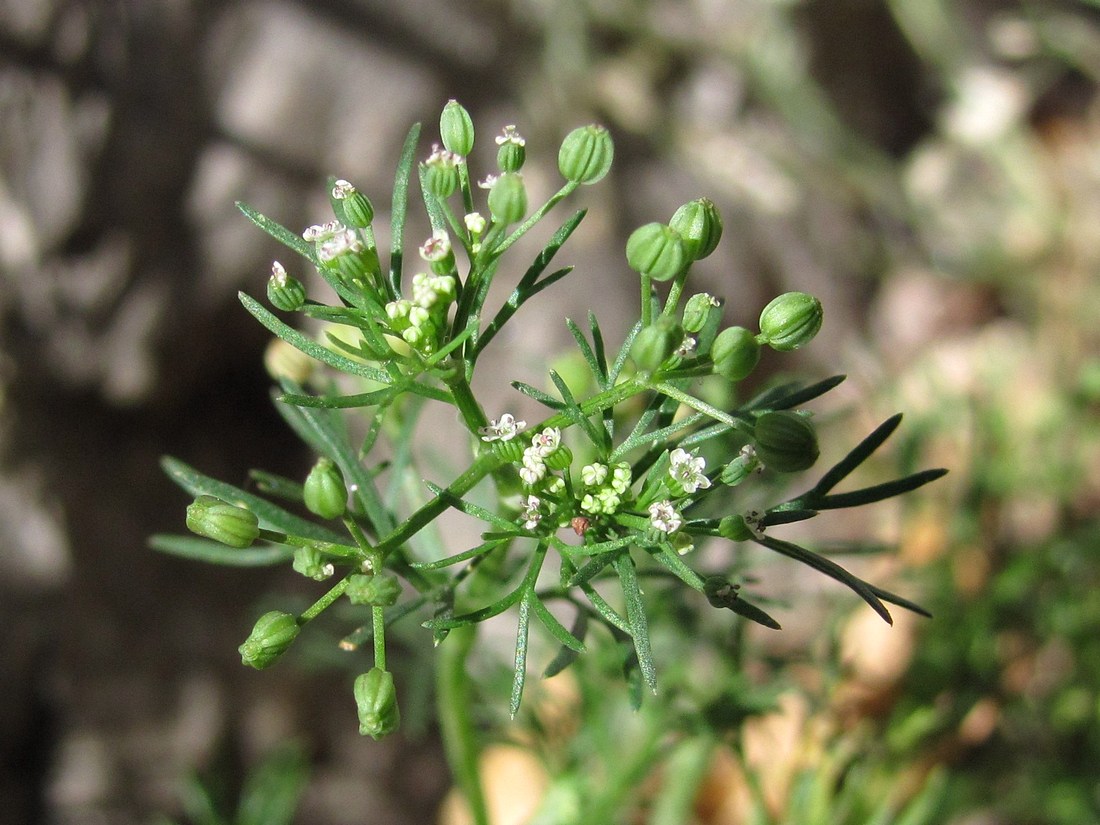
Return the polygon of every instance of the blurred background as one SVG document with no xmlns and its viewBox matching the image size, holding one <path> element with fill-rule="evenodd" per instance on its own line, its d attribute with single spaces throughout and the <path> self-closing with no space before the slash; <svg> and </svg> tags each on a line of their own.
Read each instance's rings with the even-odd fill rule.
<svg viewBox="0 0 1100 825">
<path fill-rule="evenodd" d="M 216 784 L 266 765 L 296 778 L 310 771 L 297 822 L 392 824 L 432 822 L 450 782 L 431 731 L 374 744 L 357 737 L 345 674 L 316 664 L 269 674 L 245 673 L 235 651 L 269 592 L 309 592 L 293 575 L 208 568 L 155 554 L 144 543 L 152 532 L 181 530 L 186 497 L 160 474 L 158 456 L 172 453 L 211 475 L 242 484 L 250 467 L 302 476 L 310 462 L 271 409 L 262 358 L 268 335 L 238 305 L 237 289 L 261 295 L 277 247 L 233 209 L 242 199 L 295 230 L 326 217 L 325 177 L 346 177 L 371 196 L 385 224 L 394 164 L 410 122 L 424 121 L 423 157 L 446 99 L 462 100 L 478 124 L 484 170 L 492 163 L 492 133 L 510 122 L 528 139 L 528 186 L 543 197 L 556 189 L 556 145 L 570 127 L 599 120 L 615 134 L 617 160 L 609 180 L 582 193 L 591 214 L 566 255 L 583 270 L 508 345 L 517 376 L 541 385 L 547 355 L 569 340 L 560 318 L 596 310 L 615 341 L 638 299 L 621 254 L 627 232 L 700 195 L 716 201 L 725 219 L 726 236 L 695 284 L 727 297 L 727 322 L 749 324 L 774 293 L 801 288 L 824 300 L 827 325 L 797 364 L 807 375 L 849 374 L 833 409 L 837 456 L 891 412 L 907 414 L 887 462 L 902 469 L 944 465 L 952 474 L 903 503 L 867 514 L 858 533 L 897 546 L 872 568 L 928 605 L 936 619 L 873 626 L 846 592 L 824 587 L 824 622 L 778 613 L 790 633 L 764 652 L 790 687 L 745 736 L 756 743 L 769 822 L 810 823 L 792 791 L 807 776 L 828 776 L 824 823 L 840 823 L 883 800 L 931 799 L 936 821 L 962 825 L 1076 825 L 1100 822 L 1100 265 L 1100 6 L 1064 0 L 351 0 L 0 0 L 0 801 L 0 823 L 146 823 L 161 815 L 188 822 L 180 783 L 196 771 Z M 698 823 L 747 822 L 735 769 L 715 764 Z"/>
</svg>

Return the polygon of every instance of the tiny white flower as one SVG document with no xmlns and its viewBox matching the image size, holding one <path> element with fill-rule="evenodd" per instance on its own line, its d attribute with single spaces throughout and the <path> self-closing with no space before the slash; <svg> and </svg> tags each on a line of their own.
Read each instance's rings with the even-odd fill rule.
<svg viewBox="0 0 1100 825">
<path fill-rule="evenodd" d="M 560 476 L 551 476 L 546 482 L 544 486 L 545 491 L 550 494 L 559 494 L 563 492 L 565 487 L 565 482 Z"/>
<path fill-rule="evenodd" d="M 547 469 L 544 463 L 532 461 L 528 461 L 528 457 L 525 450 L 523 466 L 519 470 L 520 477 L 524 484 L 529 486 L 533 486 L 537 484 L 545 477 Z"/>
<path fill-rule="evenodd" d="M 541 432 L 532 437 L 532 448 L 535 449 L 538 455 L 545 458 L 557 450 L 560 445 L 561 439 L 561 431 L 557 428 L 546 428 Z"/>
<path fill-rule="evenodd" d="M 281 263 L 277 261 L 273 261 L 271 269 L 271 276 L 275 281 L 278 286 L 283 287 L 287 285 L 288 277 L 286 270 Z"/>
<path fill-rule="evenodd" d="M 682 518 L 669 500 L 664 500 L 650 505 L 648 509 L 651 525 L 656 530 L 669 534 L 673 533 L 682 526 Z"/>
<path fill-rule="evenodd" d="M 443 261 L 451 251 L 452 248 L 448 233 L 444 230 L 436 230 L 429 239 L 424 242 L 419 248 L 419 254 L 425 260 L 431 262 L 436 262 Z"/>
<path fill-rule="evenodd" d="M 484 232 L 486 225 L 486 220 L 479 212 L 472 212 L 464 215 L 464 223 L 467 229 L 472 235 L 477 236 Z"/>
<path fill-rule="evenodd" d="M 584 466 L 581 471 L 581 478 L 585 485 L 591 487 L 595 487 L 600 485 L 606 480 L 608 473 L 608 466 L 597 463 Z"/>
<path fill-rule="evenodd" d="M 686 335 L 682 342 L 674 352 L 675 355 L 682 357 L 686 357 L 695 351 L 697 344 L 696 338 Z"/>
<path fill-rule="evenodd" d="M 699 487 L 705 489 L 711 487 L 711 481 L 704 475 L 705 459 L 699 456 L 695 456 L 679 447 L 671 453 L 669 473 L 674 482 L 684 489 L 685 494 L 694 494 Z"/>
<path fill-rule="evenodd" d="M 362 244 L 354 230 L 342 229 L 321 242 L 317 251 L 318 257 L 321 261 L 327 262 L 350 252 L 358 252 L 363 248 Z"/>
<path fill-rule="evenodd" d="M 625 462 L 618 462 L 612 469 L 610 485 L 613 491 L 619 495 L 625 495 L 632 482 L 632 472 L 629 464 Z"/>
<path fill-rule="evenodd" d="M 517 133 L 515 125 L 506 125 L 503 129 L 502 134 L 495 138 L 495 142 L 499 146 L 510 143 L 520 146 L 525 146 L 525 139 Z"/>
<path fill-rule="evenodd" d="M 437 144 L 433 144 L 431 153 L 425 162 L 426 164 L 431 165 L 436 164 L 450 166 L 457 166 L 464 162 L 464 158 L 460 155 L 441 147 Z"/>
<path fill-rule="evenodd" d="M 313 225 L 304 230 L 302 234 L 304 239 L 308 241 L 320 241 L 328 239 L 340 232 L 344 231 L 345 227 L 338 220 L 333 220 L 322 224 Z"/>
<path fill-rule="evenodd" d="M 477 183 L 478 187 L 482 189 L 491 190 L 496 183 L 498 178 L 498 175 L 489 174 L 482 180 Z"/>
<path fill-rule="evenodd" d="M 336 200 L 343 200 L 356 192 L 356 188 L 349 181 L 342 179 L 338 179 L 334 184 L 331 194 L 332 198 Z"/>
<path fill-rule="evenodd" d="M 479 428 L 479 432 L 484 442 L 501 441 L 509 441 L 525 428 L 527 422 L 516 419 L 511 413 L 504 413 L 499 420 L 492 420 L 488 426 Z"/>
<path fill-rule="evenodd" d="M 531 531 L 537 527 L 542 518 L 542 514 L 539 511 L 541 500 L 538 496 L 530 495 L 526 497 L 521 515 L 524 520 L 524 528 Z"/>
<path fill-rule="evenodd" d="M 746 525 L 756 538 L 764 538 L 764 528 L 762 522 L 765 514 L 758 510 L 752 510 L 742 516 Z"/>
</svg>

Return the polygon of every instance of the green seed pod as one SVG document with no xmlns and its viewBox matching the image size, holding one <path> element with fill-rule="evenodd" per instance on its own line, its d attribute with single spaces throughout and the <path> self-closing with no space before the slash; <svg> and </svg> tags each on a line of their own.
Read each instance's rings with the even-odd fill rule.
<svg viewBox="0 0 1100 825">
<path fill-rule="evenodd" d="M 318 581 L 322 581 L 332 576 L 334 572 L 334 568 L 332 564 L 326 561 L 320 550 L 313 546 L 307 546 L 294 549 L 292 568 L 300 574 Z"/>
<path fill-rule="evenodd" d="M 289 275 L 281 264 L 277 261 L 272 264 L 272 272 L 267 284 L 267 296 L 270 303 L 278 309 L 290 312 L 299 310 L 304 305 L 306 298 L 305 288 L 301 282 Z"/>
<path fill-rule="evenodd" d="M 788 292 L 773 299 L 763 310 L 760 317 L 760 329 L 763 342 L 778 351 L 790 351 L 799 349 L 813 339 L 822 325 L 823 309 L 819 300 L 811 295 L 800 292 Z"/>
<path fill-rule="evenodd" d="M 396 730 L 400 722 L 400 717 L 393 677 L 389 672 L 376 667 L 356 678 L 353 690 L 357 706 L 361 735 L 368 735 L 377 740 Z"/>
<path fill-rule="evenodd" d="M 502 459 L 510 463 L 519 463 L 522 459 L 523 454 L 525 449 L 529 446 L 525 440 L 520 438 L 514 438 L 506 440 L 497 440 L 492 442 L 490 446 L 494 453 Z"/>
<path fill-rule="evenodd" d="M 680 272 L 688 261 L 679 233 L 670 227 L 659 223 L 650 223 L 636 229 L 627 240 L 626 255 L 629 266 L 640 274 L 647 275 L 658 281 L 669 281 Z"/>
<path fill-rule="evenodd" d="M 423 174 L 422 178 L 424 187 L 439 199 L 444 200 L 454 193 L 460 184 L 459 164 L 462 163 L 462 157 L 448 150 L 439 150 L 437 146 L 432 154 L 421 167 Z"/>
<path fill-rule="evenodd" d="M 683 327 L 688 334 L 698 334 L 704 327 L 711 313 L 717 310 L 720 304 L 716 298 L 708 293 L 698 293 L 691 296 L 686 303 L 683 314 Z"/>
<path fill-rule="evenodd" d="M 232 547 L 243 548 L 250 547 L 259 535 L 258 517 L 248 509 L 236 506 L 210 495 L 200 495 L 188 506 L 186 516 L 186 526 L 194 533 Z"/>
<path fill-rule="evenodd" d="M 640 330 L 631 347 L 630 354 L 638 369 L 651 372 L 658 369 L 673 353 L 683 340 L 683 329 L 671 317 L 661 315 L 657 318 L 653 324 Z"/>
<path fill-rule="evenodd" d="M 571 465 L 573 458 L 573 454 L 568 446 L 562 444 L 545 458 L 545 464 L 551 470 L 560 471 L 566 469 Z"/>
<path fill-rule="evenodd" d="M 743 482 L 750 474 L 759 468 L 760 462 L 752 445 L 745 445 L 737 457 L 724 467 L 720 475 L 720 480 L 728 486 L 736 486 Z"/>
<path fill-rule="evenodd" d="M 791 411 L 773 411 L 764 413 L 757 418 L 754 429 L 757 455 L 764 465 L 780 472 L 794 472 L 807 469 L 815 463 L 819 455 L 819 450 L 815 429 L 807 417 Z"/>
<path fill-rule="evenodd" d="M 755 536 L 742 515 L 735 515 L 722 518 L 719 523 L 719 534 L 728 540 L 740 542 L 752 540 Z"/>
<path fill-rule="evenodd" d="M 295 616 L 281 611 L 273 611 L 265 614 L 257 621 L 250 635 L 238 649 L 244 665 L 259 669 L 266 668 L 275 662 L 286 650 L 298 635 L 300 628 Z"/>
<path fill-rule="evenodd" d="M 715 373 L 731 381 L 739 381 L 745 378 L 755 369 L 760 357 L 760 347 L 752 333 L 744 327 L 734 326 L 723 330 L 715 339 L 712 345 L 710 354 L 713 361 L 713 369 Z"/>
<path fill-rule="evenodd" d="M 525 161 L 525 145 L 511 141 L 506 141 L 500 145 L 498 150 L 497 161 L 499 169 L 503 172 L 516 172 L 521 169 Z"/>
<path fill-rule="evenodd" d="M 367 197 L 346 180 L 337 180 L 331 192 L 332 203 L 338 219 L 346 226 L 361 229 L 371 226 L 374 215 L 373 205 Z"/>
<path fill-rule="evenodd" d="M 368 574 L 356 574 L 349 577 L 345 594 L 353 604 L 373 606 L 390 606 L 396 603 L 402 592 L 402 587 L 396 575 L 388 571 L 381 571 L 372 575 Z"/>
<path fill-rule="evenodd" d="M 671 227 L 680 233 L 686 254 L 690 260 L 699 260 L 710 255 L 719 243 L 723 230 L 721 217 L 714 203 L 707 198 L 701 198 L 682 205 L 674 214 L 669 223 Z"/>
<path fill-rule="evenodd" d="M 331 460 L 325 457 L 320 457 L 308 475 L 303 488 L 304 503 L 309 511 L 323 518 L 332 519 L 341 517 L 346 512 L 347 498 L 347 491 L 339 470 Z"/>
<path fill-rule="evenodd" d="M 440 119 L 440 134 L 444 147 L 451 152 L 463 156 L 469 155 L 474 145 L 475 133 L 472 119 L 468 111 L 455 100 L 451 99 L 443 108 Z"/>
<path fill-rule="evenodd" d="M 558 164 L 560 173 L 567 180 L 583 184 L 593 184 L 605 177 L 609 170 L 613 161 L 614 149 L 612 138 L 606 128 L 594 124 L 575 129 L 566 136 L 559 149 Z"/>
<path fill-rule="evenodd" d="M 506 225 L 519 222 L 527 212 L 527 195 L 523 178 L 519 173 L 507 172 L 502 174 L 497 178 L 488 195 L 488 204 L 491 216 L 496 223 Z"/>
</svg>

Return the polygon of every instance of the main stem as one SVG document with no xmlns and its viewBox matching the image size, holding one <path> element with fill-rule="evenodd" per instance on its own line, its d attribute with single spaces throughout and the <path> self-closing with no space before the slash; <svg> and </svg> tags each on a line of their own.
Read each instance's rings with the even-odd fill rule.
<svg viewBox="0 0 1100 825">
<path fill-rule="evenodd" d="M 466 664 L 476 636 L 476 625 L 467 625 L 452 630 L 440 646 L 436 686 L 437 710 L 446 758 L 456 781 L 467 800 L 475 825 L 490 825 L 487 805 L 480 778 L 479 757 L 480 752 L 472 712 L 471 682 L 466 670 Z"/>
</svg>

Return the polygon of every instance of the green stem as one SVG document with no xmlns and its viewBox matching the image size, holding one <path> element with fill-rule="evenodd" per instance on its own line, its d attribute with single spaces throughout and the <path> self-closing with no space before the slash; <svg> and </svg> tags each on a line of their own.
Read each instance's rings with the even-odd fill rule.
<svg viewBox="0 0 1100 825">
<path fill-rule="evenodd" d="M 493 257 L 498 257 L 544 217 L 550 209 L 578 188 L 580 184 L 574 181 L 569 181 L 556 193 L 552 196 L 535 212 L 530 216 L 499 245 L 492 250 Z"/>
<path fill-rule="evenodd" d="M 345 576 L 326 593 L 311 606 L 299 616 L 299 624 L 304 624 L 317 616 L 334 603 L 345 591 L 348 585 L 348 576 Z"/>
<path fill-rule="evenodd" d="M 471 711 L 473 704 L 466 664 L 476 636 L 475 626 L 469 625 L 453 629 L 440 647 L 436 686 L 437 709 L 446 758 L 456 782 L 466 797 L 475 825 L 489 825 L 488 809 L 481 782 L 478 760 L 480 751 Z"/>
<path fill-rule="evenodd" d="M 387 670 L 386 658 L 385 635 L 384 608 L 375 604 L 372 608 L 374 659 L 376 667 L 382 670 Z"/>
<path fill-rule="evenodd" d="M 732 428 L 752 433 L 752 426 L 747 422 L 736 418 L 666 382 L 655 382 L 649 387 L 655 391 L 661 393 Z"/>
<path fill-rule="evenodd" d="M 455 405 L 459 411 L 468 430 L 476 435 L 479 429 L 487 425 L 488 420 L 483 410 L 473 394 L 464 370 L 456 369 L 451 377 L 447 378 L 447 384 L 450 391 Z"/>
<path fill-rule="evenodd" d="M 685 285 L 690 265 L 686 265 L 676 276 L 670 288 L 662 314 L 662 315 L 671 317 L 677 308 L 682 291 Z"/>
<path fill-rule="evenodd" d="M 652 280 L 649 275 L 641 274 L 641 320 L 642 328 L 650 326 L 652 322 Z"/>
</svg>

